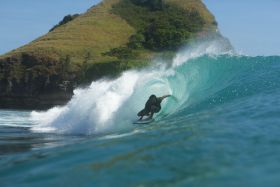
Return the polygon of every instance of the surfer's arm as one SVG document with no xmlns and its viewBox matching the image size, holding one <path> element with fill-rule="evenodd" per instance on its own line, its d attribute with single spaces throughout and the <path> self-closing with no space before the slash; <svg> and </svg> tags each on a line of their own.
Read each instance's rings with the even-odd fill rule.
<svg viewBox="0 0 280 187">
<path fill-rule="evenodd" d="M 165 95 L 161 97 L 159 97 L 160 102 L 161 101 L 164 100 L 166 98 L 172 96 L 170 95 Z"/>
</svg>

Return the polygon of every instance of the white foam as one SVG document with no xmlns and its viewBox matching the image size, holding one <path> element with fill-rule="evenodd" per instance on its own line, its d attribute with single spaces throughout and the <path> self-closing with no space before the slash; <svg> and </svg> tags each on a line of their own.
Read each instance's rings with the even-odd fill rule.
<svg viewBox="0 0 280 187">
<path fill-rule="evenodd" d="M 208 40 L 210 41 L 197 42 L 191 45 L 189 45 L 183 48 L 178 52 L 173 61 L 173 66 L 179 66 L 183 63 L 187 62 L 188 60 L 196 58 L 204 55 L 208 55 L 212 56 L 224 54 L 231 54 L 235 53 L 233 49 L 229 49 L 225 47 L 225 42 L 222 40 Z"/>
<path fill-rule="evenodd" d="M 128 71 L 124 73 L 118 78 L 114 80 L 102 80 L 94 82 L 86 89 L 78 89 L 74 91 L 74 95 L 71 101 L 65 107 L 56 107 L 44 112 L 32 112 L 31 117 L 38 125 L 34 126 L 33 130 L 37 132 L 51 132 L 70 134 L 90 134 L 101 133 L 114 129 L 131 128 L 131 121 L 135 120 L 137 112 L 143 108 L 148 97 L 152 94 L 158 95 L 173 94 L 179 102 L 178 106 L 170 108 L 168 112 L 172 112 L 182 103 L 188 98 L 188 94 L 183 91 L 188 89 L 183 76 L 177 75 L 174 69 L 184 63 L 188 60 L 206 54 L 217 54 L 220 48 L 217 42 L 208 42 L 195 47 L 187 48 L 183 51 L 179 52 L 173 61 L 171 68 L 167 69 L 164 63 L 141 71 Z M 173 84 L 181 84 L 179 90 L 174 90 Z M 176 82 L 169 81 L 168 77 L 176 77 Z M 164 102 L 162 107 L 164 112 L 166 103 Z"/>
</svg>

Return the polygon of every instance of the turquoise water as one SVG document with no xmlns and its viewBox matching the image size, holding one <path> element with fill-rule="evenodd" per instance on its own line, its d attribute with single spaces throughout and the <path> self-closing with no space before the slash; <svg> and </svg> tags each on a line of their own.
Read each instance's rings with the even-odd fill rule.
<svg viewBox="0 0 280 187">
<path fill-rule="evenodd" d="M 225 55 L 202 55 L 173 65 L 166 69 L 157 68 L 147 71 L 154 73 L 140 72 L 129 72 L 117 80 L 94 83 L 88 90 L 78 90 L 72 101 L 65 108 L 57 108 L 44 112 L 18 111 L 0 110 L 0 186 L 160 186 L 279 186 L 280 178 L 280 57 L 256 57 Z M 154 123 L 147 125 L 132 125 L 131 120 L 135 119 L 134 112 L 140 109 L 150 93 L 155 91 L 158 95 L 168 92 L 174 96 L 163 103 L 162 112 L 158 114 Z M 100 106 L 97 97 L 103 101 L 109 98 L 114 98 L 110 105 Z M 103 91 L 99 93 L 93 92 L 90 88 L 98 88 Z"/>
</svg>

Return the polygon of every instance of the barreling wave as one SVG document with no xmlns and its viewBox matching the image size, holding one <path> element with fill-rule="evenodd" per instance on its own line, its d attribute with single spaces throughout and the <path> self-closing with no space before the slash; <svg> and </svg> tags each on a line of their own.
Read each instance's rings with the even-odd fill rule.
<svg viewBox="0 0 280 187">
<path fill-rule="evenodd" d="M 175 57 L 172 62 L 155 62 L 153 66 L 140 71 L 129 71 L 125 72 L 118 78 L 114 80 L 100 80 L 92 83 L 88 88 L 75 90 L 72 100 L 65 107 L 56 107 L 44 112 L 32 112 L 31 119 L 37 123 L 32 129 L 37 132 L 53 132 L 67 134 L 94 134 L 123 129 L 132 128 L 131 122 L 136 119 L 137 112 L 143 108 L 148 97 L 152 94 L 159 95 L 172 94 L 171 98 L 165 100 L 162 104 L 162 109 L 158 115 L 156 115 L 156 120 L 164 120 L 177 114 L 183 111 L 205 102 L 204 107 L 214 103 L 218 104 L 229 101 L 237 97 L 241 97 L 256 93 L 261 89 L 268 89 L 276 85 L 263 85 L 260 89 L 259 80 L 260 79 L 259 70 L 271 67 L 266 64 L 279 60 L 278 57 L 248 57 L 235 55 L 229 50 L 219 41 L 214 40 L 200 43 L 182 50 Z M 274 80 L 271 84 L 277 84 Z"/>
</svg>

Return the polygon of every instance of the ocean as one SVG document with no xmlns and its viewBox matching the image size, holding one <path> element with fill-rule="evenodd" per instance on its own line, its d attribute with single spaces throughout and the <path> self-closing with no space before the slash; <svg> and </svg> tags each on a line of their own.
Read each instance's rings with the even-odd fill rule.
<svg viewBox="0 0 280 187">
<path fill-rule="evenodd" d="M 194 187 L 267 186 L 271 187 L 280 185 L 280 56 L 258 56 L 254 57 L 242 55 L 226 50 L 216 41 L 210 41 L 181 49 L 173 60 L 167 61 L 163 59 L 156 59 L 151 67 L 140 70 L 133 70 L 125 72 L 119 77 L 113 80 L 104 79 L 94 82 L 86 88 L 75 90 L 75 95 L 67 105 L 53 108 L 47 111 L 32 111 L 0 110 L 0 186 L 105 186 L 183 186 Z M 161 95 L 172 94 L 170 98 L 163 101 L 161 111 L 155 116 L 155 120 L 152 124 L 138 125 L 132 124 L 138 111 L 144 107 L 146 101 L 151 94 Z"/>
</svg>

